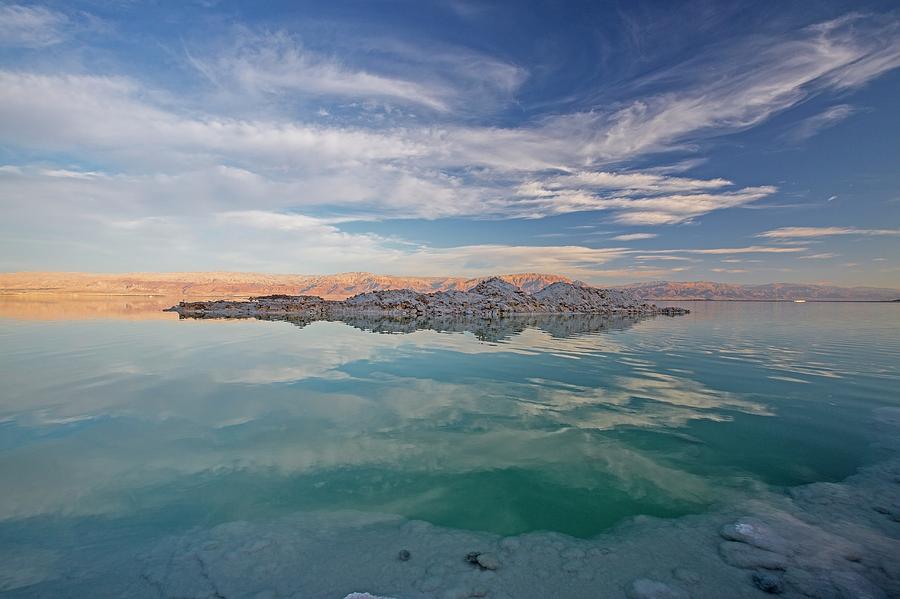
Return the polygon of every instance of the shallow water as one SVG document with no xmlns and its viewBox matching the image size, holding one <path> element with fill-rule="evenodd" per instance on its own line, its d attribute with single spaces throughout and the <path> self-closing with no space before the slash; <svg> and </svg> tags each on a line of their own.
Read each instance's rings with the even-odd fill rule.
<svg viewBox="0 0 900 599">
<path fill-rule="evenodd" d="M 877 408 L 900 405 L 900 306 L 892 304 L 695 303 L 689 316 L 631 321 L 580 317 L 532 318 L 485 322 L 402 323 L 382 321 L 292 323 L 249 320 L 157 320 L 115 319 L 51 320 L 44 306 L 41 321 L 8 317 L 0 321 L 0 553 L 22 543 L 77 546 L 77 538 L 96 531 L 134 541 L 237 520 L 264 522 L 298 512 L 347 510 L 396 515 L 447 527 L 509 535 L 544 529 L 588 538 L 638 514 L 670 517 L 707 511 L 767 488 L 841 479 L 883 457 L 868 441 Z"/>
</svg>

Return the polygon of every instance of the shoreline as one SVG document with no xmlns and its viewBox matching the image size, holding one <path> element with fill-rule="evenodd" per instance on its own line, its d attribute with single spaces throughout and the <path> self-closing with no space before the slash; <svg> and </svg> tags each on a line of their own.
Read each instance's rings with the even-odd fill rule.
<svg viewBox="0 0 900 599">
<path fill-rule="evenodd" d="M 753 299 L 749 298 L 735 299 L 719 298 L 715 299 L 703 298 L 682 298 L 660 297 L 654 297 L 650 298 L 644 298 L 648 301 L 692 302 L 742 302 L 765 303 L 885 303 L 889 304 L 896 303 L 900 303 L 900 300 L 867 300 L 861 299 L 857 300 L 849 299 L 807 299 L 800 301 L 792 299 Z"/>
<path fill-rule="evenodd" d="M 185 294 L 175 295 L 168 293 L 122 293 L 54 290 L 50 289 L 46 290 L 0 290 L 0 298 L 7 297 L 21 298 L 30 297 L 50 298 L 55 297 L 74 299 L 83 297 L 88 298 L 179 298 L 201 301 L 213 301 L 217 299 L 226 299 L 232 301 L 248 301 L 254 296 L 246 294 L 218 294 L 214 296 L 209 294 Z M 647 297 L 640 298 L 648 302 L 662 301 L 669 302 L 742 302 L 765 303 L 798 303 L 792 299 L 720 298 Z M 882 303 L 891 304 L 900 303 L 900 299 L 892 300 L 844 299 L 806 299 L 803 303 Z M 340 296 L 315 296 L 327 301 L 343 301 Z"/>
<path fill-rule="evenodd" d="M 775 593 L 785 598 L 886 599 L 900 594 L 900 459 L 896 433 L 900 423 L 900 408 L 880 408 L 877 446 L 888 454 L 839 482 L 816 482 L 795 487 L 752 487 L 744 497 L 702 513 L 669 519 L 637 516 L 587 540 L 553 532 L 532 532 L 510 536 L 442 527 L 389 514 L 351 511 L 303 512 L 263 521 L 233 521 L 163 537 L 149 537 L 136 549 L 111 525 L 108 539 L 87 550 L 72 548 L 73 555 L 31 555 L 26 551 L 0 565 L 1 591 L 17 599 L 43 597 L 128 596 L 136 599 L 166 597 L 289 598 L 343 598 L 355 592 L 381 597 L 412 599 L 486 597 L 500 599 L 625 597 L 629 599 L 718 599 L 724 596 L 752 599 Z"/>
</svg>

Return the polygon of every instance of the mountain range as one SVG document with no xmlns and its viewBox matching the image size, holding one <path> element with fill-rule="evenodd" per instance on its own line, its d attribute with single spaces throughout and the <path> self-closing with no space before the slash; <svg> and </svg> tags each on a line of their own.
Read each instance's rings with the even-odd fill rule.
<svg viewBox="0 0 900 599">
<path fill-rule="evenodd" d="M 0 273 L 0 294 L 25 294 L 29 293 L 105 295 L 161 295 L 175 297 L 209 298 L 277 294 L 318 296 L 324 299 L 341 300 L 363 292 L 397 289 L 407 289 L 421 293 L 454 290 L 467 290 L 490 277 L 471 278 L 457 277 L 412 277 L 353 272 L 330 275 L 289 275 L 254 273 L 214 272 L 99 274 L 90 273 L 23 272 L 19 273 Z M 549 274 L 523 273 L 503 275 L 499 277 L 529 293 L 537 292 L 553 282 L 574 282 L 567 277 Z"/>
<path fill-rule="evenodd" d="M 37 272 L 0 273 L 0 294 L 55 294 L 147 296 L 151 295 L 192 298 L 235 298 L 268 294 L 313 295 L 326 299 L 341 300 L 363 292 L 396 289 L 408 289 L 421 293 L 452 290 L 467 290 L 490 277 L 469 278 L 461 277 L 411 277 L 355 272 L 326 275 L 290 275 L 220 272 L 178 273 L 137 273 L 113 274 Z M 900 298 L 900 290 L 870 287 L 854 287 L 785 283 L 746 285 L 711 282 L 676 282 L 657 281 L 620 286 L 645 300 L 820 300 L 892 301 Z M 533 273 L 499 275 L 501 279 L 514 285 L 530 294 L 556 282 L 579 283 L 561 275 Z"/>
<path fill-rule="evenodd" d="M 801 299 L 811 301 L 891 301 L 900 298 L 900 290 L 887 288 L 865 287 L 843 287 L 828 285 L 822 285 L 787 283 L 774 283 L 755 285 L 732 284 L 702 281 L 692 282 L 677 282 L 657 281 L 623 286 L 644 299 L 669 300 L 728 300 L 789 301 Z"/>
</svg>

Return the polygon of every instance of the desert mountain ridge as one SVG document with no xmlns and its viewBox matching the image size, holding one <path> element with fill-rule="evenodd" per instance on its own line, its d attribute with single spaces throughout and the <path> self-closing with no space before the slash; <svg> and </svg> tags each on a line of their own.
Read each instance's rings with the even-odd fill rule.
<svg viewBox="0 0 900 599">
<path fill-rule="evenodd" d="M 327 275 L 306 275 L 227 272 L 137 273 L 105 274 L 70 272 L 16 272 L 0 274 L 0 294 L 13 295 L 40 294 L 63 294 L 185 297 L 190 298 L 245 297 L 270 294 L 311 295 L 334 300 L 342 300 L 361 293 L 384 290 L 407 289 L 421 293 L 456 290 L 466 290 L 491 277 L 425 277 L 382 275 L 365 272 L 351 272 Z M 900 298 L 900 290 L 874 287 L 850 287 L 789 283 L 749 285 L 699 281 L 687 282 L 653 281 L 611 287 L 627 289 L 644 300 L 836 300 L 889 301 Z M 534 293 L 555 282 L 579 283 L 563 275 L 540 273 L 501 274 L 499 278 L 529 293 Z"/>
<path fill-rule="evenodd" d="M 774 283 L 751 285 L 722 283 L 706 281 L 682 282 L 654 281 L 621 286 L 641 298 L 672 301 L 683 300 L 750 300 L 767 301 L 782 300 L 786 301 L 799 300 L 825 301 L 830 300 L 859 301 L 891 301 L 900 298 L 900 290 L 896 289 L 872 287 L 846 287 L 827 285 L 788 283 Z"/>
<path fill-rule="evenodd" d="M 312 295 L 326 299 L 341 300 L 362 293 L 373 291 L 406 289 L 421 293 L 456 290 L 467 290 L 492 277 L 428 277 L 381 275 L 365 272 L 351 272 L 326 275 L 305 275 L 225 272 L 139 273 L 103 274 L 72 272 L 18 272 L 14 273 L 0 273 L 0 294 L 27 294 L 31 293 L 105 295 L 161 295 L 175 297 L 242 297 L 271 294 Z M 501 279 L 529 293 L 536 292 L 555 282 L 579 283 L 561 275 L 535 273 L 499 274 Z"/>
</svg>

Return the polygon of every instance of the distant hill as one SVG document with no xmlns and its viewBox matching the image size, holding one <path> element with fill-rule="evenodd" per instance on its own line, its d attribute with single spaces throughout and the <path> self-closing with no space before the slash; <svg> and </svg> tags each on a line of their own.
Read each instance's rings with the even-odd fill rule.
<svg viewBox="0 0 900 599">
<path fill-rule="evenodd" d="M 675 282 L 657 281 L 622 286 L 644 299 L 673 300 L 790 300 L 802 299 L 815 301 L 834 300 L 888 301 L 900 298 L 900 290 L 874 287 L 840 287 L 836 286 L 783 283 L 774 283 L 758 285 L 731 284 L 701 281 L 695 282 Z"/>
<path fill-rule="evenodd" d="M 458 277 L 411 277 L 355 272 L 326 275 L 280 275 L 253 273 L 209 272 L 185 273 L 133 273 L 117 274 L 26 272 L 22 273 L 0 273 L 0 294 L 64 294 L 146 296 L 150 295 L 192 298 L 242 297 L 273 294 L 312 295 L 335 300 L 344 299 L 362 292 L 396 289 L 410 289 L 420 293 L 455 289 L 467 290 L 489 277 L 470 278 Z M 882 301 L 900 299 L 900 290 L 868 287 L 844 287 L 782 283 L 759 285 L 744 285 L 709 282 L 673 282 L 657 281 L 616 287 L 632 290 L 643 299 L 670 300 L 870 300 Z M 554 282 L 578 282 L 561 275 L 533 273 L 500 275 L 502 279 L 532 294 Z"/>
<path fill-rule="evenodd" d="M 135 273 L 113 274 L 34 272 L 0 273 L 0 293 L 11 294 L 41 293 L 46 294 L 125 295 L 156 295 L 205 298 L 279 294 L 294 294 L 315 295 L 327 299 L 343 299 L 362 292 L 393 289 L 409 289 L 419 292 L 443 291 L 452 289 L 467 290 L 489 277 L 472 278 L 454 277 L 406 277 L 357 272 L 328 275 L 279 275 L 252 273 L 209 272 L 187 273 Z M 559 275 L 531 273 L 501 275 L 500 278 L 530 293 L 537 291 L 554 282 L 572 282 L 569 278 Z"/>
</svg>

